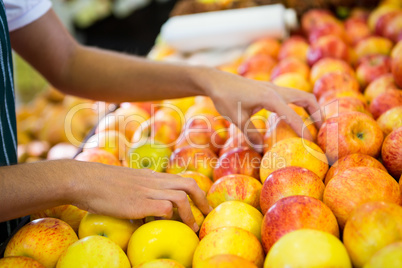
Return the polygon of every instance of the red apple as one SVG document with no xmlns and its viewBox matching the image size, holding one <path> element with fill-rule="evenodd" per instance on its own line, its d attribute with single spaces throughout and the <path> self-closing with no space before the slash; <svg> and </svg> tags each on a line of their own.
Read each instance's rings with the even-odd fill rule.
<svg viewBox="0 0 402 268">
<path fill-rule="evenodd" d="M 370 36 L 358 42 L 355 47 L 355 52 L 358 59 L 359 60 L 367 56 L 374 55 L 389 55 L 392 49 L 393 45 L 393 44 L 389 39 L 377 36 Z"/>
<path fill-rule="evenodd" d="M 402 126 L 393 131 L 386 137 L 382 146 L 382 158 L 384 166 L 385 166 L 390 174 L 396 179 L 400 178 L 402 174 L 402 151 L 401 147 L 402 143 Z"/>
<path fill-rule="evenodd" d="M 315 82 L 313 92 L 318 100 L 324 93 L 331 91 L 346 91 L 344 90 L 360 92 L 360 86 L 358 82 L 355 77 L 347 73 L 341 72 L 331 72 L 324 75 L 319 79 Z"/>
<path fill-rule="evenodd" d="M 327 103 L 334 101 L 335 99 L 344 98 L 354 98 L 359 100 L 364 103 L 366 103 L 366 100 L 363 94 L 359 92 L 346 90 L 337 90 L 335 91 L 330 91 L 323 94 L 319 100 L 319 105 L 322 106 L 323 106 Z"/>
<path fill-rule="evenodd" d="M 331 72 L 338 71 L 347 73 L 351 75 L 351 76 L 355 76 L 355 73 L 351 66 L 343 60 L 331 58 L 323 58 L 313 65 L 310 72 L 310 82 L 313 84 L 320 78 L 324 75 Z"/>
<path fill-rule="evenodd" d="M 387 25 L 383 31 L 383 36 L 391 40 L 396 43 L 397 42 L 401 40 L 402 40 L 402 34 L 401 36 L 402 28 L 402 12 L 400 11 L 396 16 L 389 21 Z"/>
<path fill-rule="evenodd" d="M 395 11 L 390 11 L 380 16 L 379 17 L 375 25 L 375 34 L 382 36 L 384 35 L 384 32 L 391 20 L 400 14 L 402 12 L 399 10 L 393 10 Z"/>
<path fill-rule="evenodd" d="M 321 59 L 326 58 L 332 58 L 344 60 L 345 62 L 349 62 L 349 50 L 346 44 L 339 37 L 330 35 L 328 36 L 324 36 L 320 38 L 314 43 L 310 47 L 307 54 L 308 64 L 311 66 Z"/>
<path fill-rule="evenodd" d="M 244 57 L 247 58 L 258 55 L 266 55 L 276 59 L 281 46 L 280 42 L 276 39 L 272 38 L 263 38 L 258 40 L 257 40 L 250 44 L 246 49 L 244 53 Z"/>
<path fill-rule="evenodd" d="M 284 41 L 281 46 L 278 56 L 278 60 L 282 60 L 286 58 L 296 58 L 304 62 L 308 61 L 307 60 L 307 53 L 309 46 L 307 42 L 303 37 L 299 36 L 291 36 L 291 37 L 285 40 Z"/>
<path fill-rule="evenodd" d="M 402 234 L 402 208 L 395 204 L 383 202 L 368 202 L 358 207 L 349 218 L 346 224 L 343 235 L 343 241 L 351 259 L 354 267 L 366 267 L 365 265 L 376 252 L 388 245 L 401 240 Z M 387 268 L 391 266 L 383 266 Z"/>
<path fill-rule="evenodd" d="M 375 119 L 376 119 L 384 113 L 389 110 L 395 107 L 402 106 L 402 90 L 396 89 L 390 89 L 373 99 L 370 105 L 370 111 Z"/>
<path fill-rule="evenodd" d="M 380 169 L 372 167 L 354 167 L 348 169 L 332 178 L 326 186 L 323 199 L 325 204 L 332 210 L 336 217 L 341 228 L 345 226 L 347 220 L 357 207 L 370 201 L 382 201 L 397 204 L 401 204 L 401 194 L 398 183 L 386 172 Z"/>
<path fill-rule="evenodd" d="M 238 73 L 241 75 L 246 76 L 247 74 L 256 73 L 263 73 L 268 75 L 269 76 L 272 70 L 275 66 L 277 62 L 274 58 L 268 55 L 256 55 L 249 58 L 248 58 L 243 62 L 240 65 L 238 69 Z"/>
<path fill-rule="evenodd" d="M 346 34 L 344 26 L 340 23 L 328 23 L 326 24 L 322 24 L 318 25 L 313 29 L 312 29 L 308 35 L 310 45 L 311 44 L 313 44 L 321 37 L 330 35 L 339 37 L 341 40 L 346 41 Z"/>
<path fill-rule="evenodd" d="M 349 43 L 349 44 L 354 45 L 358 43 L 360 41 L 370 36 L 371 32 L 366 22 L 358 18 L 348 18 L 345 22 L 345 28 L 347 39 Z"/>
<path fill-rule="evenodd" d="M 326 120 L 320 129 L 318 134 L 317 143 L 325 153 L 330 163 L 335 163 L 338 159 L 350 154 L 357 153 L 366 154 L 375 157 L 379 155 L 383 138 L 383 134 L 376 121 L 367 115 L 359 112 L 348 112 L 339 117 L 333 117 Z"/>
<path fill-rule="evenodd" d="M 341 158 L 331 166 L 331 167 L 327 173 L 325 179 L 325 184 L 327 185 L 330 180 L 335 176 L 341 173 L 350 168 L 362 166 L 363 167 L 372 167 L 381 169 L 385 171 L 387 171 L 385 167 L 376 159 L 370 156 L 362 154 L 351 154 Z"/>
<path fill-rule="evenodd" d="M 260 200 L 260 204 L 262 213 L 265 214 L 271 206 L 272 206 L 279 200 L 286 197 L 296 195 L 301 195 L 313 197 L 317 199 L 322 200 L 325 185 L 322 181 L 316 174 L 309 170 L 301 167 L 291 166 L 277 170 L 270 174 L 265 181 L 261 191 Z"/>
<path fill-rule="evenodd" d="M 402 88 L 402 41 L 399 41 L 395 48 L 392 52 L 392 73 L 394 78 L 397 85 Z"/>
<path fill-rule="evenodd" d="M 259 168 L 261 160 L 261 155 L 254 150 L 248 147 L 242 147 L 238 148 L 235 148 L 231 150 L 220 156 L 216 166 L 215 167 L 213 173 L 213 180 L 215 181 L 222 177 L 226 175 L 233 174 L 241 174 L 250 176 L 259 179 Z"/>
<path fill-rule="evenodd" d="M 304 32 L 308 34 L 309 33 L 314 29 L 321 25 L 325 24 L 334 23 L 339 23 L 337 19 L 328 11 L 330 10 L 322 9 L 313 9 L 303 14 L 301 22 L 302 28 Z"/>
<path fill-rule="evenodd" d="M 174 151 L 171 156 L 169 160 L 168 166 L 165 172 L 176 174 L 186 171 L 194 171 L 199 172 L 205 175 L 210 178 L 212 178 L 212 174 L 214 167 L 217 162 L 217 158 L 214 152 L 208 148 L 195 148 L 188 146 L 187 147 L 179 148 Z"/>
<path fill-rule="evenodd" d="M 227 201 L 241 201 L 250 205 L 258 209 L 260 208 L 260 195 L 262 186 L 260 182 L 254 178 L 246 175 L 236 174 L 233 174 L 222 177 L 213 183 L 209 190 L 207 194 L 207 199 L 210 205 L 214 208 L 220 204 Z"/>
<path fill-rule="evenodd" d="M 251 149 L 251 144 L 246 137 L 240 130 L 239 132 L 235 134 L 230 136 L 230 138 L 228 138 L 223 146 L 219 152 L 219 156 L 221 156 L 225 153 L 235 148 L 246 147 L 250 147 Z"/>
<path fill-rule="evenodd" d="M 389 89 L 397 87 L 395 83 L 395 81 L 392 74 L 391 73 L 387 73 L 387 74 L 382 75 L 377 78 L 370 83 L 369 84 L 366 88 L 364 92 L 364 95 L 369 105 L 370 103 L 371 105 L 372 100 Z"/>
<path fill-rule="evenodd" d="M 309 66 L 304 62 L 296 58 L 285 58 L 277 64 L 274 68 L 271 73 L 271 80 L 275 80 L 274 79 L 282 74 L 289 73 L 297 73 L 301 75 L 306 79 L 308 79 L 310 70 Z"/>
<path fill-rule="evenodd" d="M 354 111 L 363 113 L 369 115 L 370 117 L 372 116 L 368 109 L 368 107 L 366 103 L 356 98 L 346 97 L 342 98 L 336 98 L 327 103 L 322 104 L 321 107 L 322 113 L 324 116 L 325 120 L 326 120 L 332 117 L 336 117 L 341 116 L 341 114 Z"/>
<path fill-rule="evenodd" d="M 24 256 L 33 258 L 47 268 L 55 267 L 58 260 L 62 253 L 72 244 L 79 239 L 73 229 L 66 223 L 58 219 L 52 218 L 41 218 L 33 221 L 27 224 L 18 231 L 11 239 L 7 245 L 4 254 L 5 257 L 16 256 Z"/>
<path fill-rule="evenodd" d="M 321 201 L 312 197 L 299 195 L 297 196 L 291 196 L 280 199 L 270 208 L 264 216 L 261 229 L 262 239 L 262 244 L 265 252 L 268 253 L 271 247 L 284 235 L 293 231 L 301 229 L 313 229 L 327 232 L 339 238 L 339 228 L 335 216 L 327 206 Z"/>
<path fill-rule="evenodd" d="M 391 61 L 389 57 L 385 55 L 375 54 L 373 55 L 364 56 L 360 61 L 356 70 L 357 79 L 359 80 L 360 85 L 364 88 L 370 83 L 379 77 L 390 72 L 391 70 Z"/>
</svg>

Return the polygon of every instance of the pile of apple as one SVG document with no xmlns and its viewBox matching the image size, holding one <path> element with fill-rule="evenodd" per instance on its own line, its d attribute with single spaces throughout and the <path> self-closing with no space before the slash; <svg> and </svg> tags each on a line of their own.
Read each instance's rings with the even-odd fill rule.
<svg viewBox="0 0 402 268">
<path fill-rule="evenodd" d="M 198 97 L 142 103 L 122 103 L 119 108 L 102 119 L 76 159 L 132 168 L 143 168 L 175 174 L 195 181 L 205 194 L 213 210 L 205 216 L 189 198 L 190 206 L 199 229 L 197 233 L 181 221 L 176 209 L 171 220 L 151 217 L 136 220 L 120 219 L 89 213 L 71 205 L 60 206 L 31 215 L 32 220 L 12 237 L 0 262 L 0 267 L 87 267 L 345 267 L 402 267 L 402 89 L 402 7 L 400 1 L 385 1 L 371 12 L 355 9 L 346 21 L 340 21 L 327 10 L 311 10 L 302 17 L 302 34 L 292 36 L 282 43 L 273 39 L 258 40 L 247 47 L 241 59 L 218 68 L 252 79 L 267 81 L 313 93 L 319 102 L 324 123 L 318 130 L 303 107 L 289 105 L 303 120 L 314 141 L 299 137 L 284 119 L 264 109 L 252 116 L 251 121 L 264 137 L 263 154 L 259 153 L 242 132 L 226 118 L 220 116 L 209 97 Z"/>
</svg>

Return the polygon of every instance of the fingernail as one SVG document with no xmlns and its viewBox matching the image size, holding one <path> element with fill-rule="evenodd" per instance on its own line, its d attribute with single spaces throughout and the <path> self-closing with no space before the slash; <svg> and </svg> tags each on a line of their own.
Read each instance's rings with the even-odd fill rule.
<svg viewBox="0 0 402 268">
<path fill-rule="evenodd" d="M 193 228 L 194 232 L 198 232 L 199 228 L 198 224 L 196 223 L 194 223 L 192 230 Z"/>
</svg>

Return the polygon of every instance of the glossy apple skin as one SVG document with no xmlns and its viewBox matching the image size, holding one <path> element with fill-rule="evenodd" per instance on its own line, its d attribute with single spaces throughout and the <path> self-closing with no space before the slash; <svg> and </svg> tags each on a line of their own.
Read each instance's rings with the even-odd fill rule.
<svg viewBox="0 0 402 268">
<path fill-rule="evenodd" d="M 193 264 L 193 268 L 198 268 L 201 262 L 212 257 L 217 255 L 228 254 L 236 255 L 254 263 L 258 267 L 262 267 L 264 260 L 264 252 L 259 240 L 251 233 L 238 227 L 223 227 L 213 231 L 204 237 L 200 242 L 194 253 Z"/>
<path fill-rule="evenodd" d="M 335 163 L 338 159 L 350 154 L 357 153 L 366 154 L 375 157 L 379 155 L 384 137 L 381 130 L 374 119 L 365 114 L 358 112 L 347 112 L 338 117 L 333 117 L 326 120 L 320 129 L 317 139 L 317 143 L 325 153 L 330 164 Z"/>
<path fill-rule="evenodd" d="M 313 172 L 305 168 L 291 166 L 277 170 L 271 173 L 265 181 L 262 188 L 260 198 L 260 204 L 262 213 L 265 215 L 268 210 L 279 200 L 288 196 L 301 195 L 313 197 L 319 200 L 323 200 L 323 194 L 325 186 L 321 179 Z"/>
<path fill-rule="evenodd" d="M 400 14 L 402 12 L 399 10 L 394 10 L 381 15 L 378 19 L 375 25 L 375 34 L 379 35 L 380 36 L 384 36 L 384 33 L 387 27 L 391 20 Z"/>
<path fill-rule="evenodd" d="M 338 90 L 334 91 L 331 91 L 324 93 L 318 101 L 320 106 L 322 106 L 336 99 L 343 98 L 355 98 L 359 100 L 364 103 L 366 103 L 366 100 L 363 94 L 359 92 L 346 90 Z"/>
<path fill-rule="evenodd" d="M 47 209 L 43 211 L 32 214 L 31 215 L 30 220 L 32 221 L 41 218 L 51 217 L 52 218 L 57 218 L 65 222 L 71 226 L 76 233 L 78 233 L 78 229 L 81 221 L 83 217 L 87 214 L 87 211 L 79 209 L 78 207 L 71 205 L 62 205 L 53 208 Z"/>
<path fill-rule="evenodd" d="M 324 24 L 326 23 L 318 25 L 311 31 L 310 31 L 308 35 L 309 42 L 310 44 L 314 44 L 320 38 L 326 36 L 335 36 L 342 40 L 343 41 L 347 41 L 345 29 L 344 25 L 340 23 L 332 23 Z"/>
<path fill-rule="evenodd" d="M 377 96 L 377 97 L 373 99 L 370 105 L 370 111 L 375 119 L 379 117 L 384 113 L 389 110 L 395 107 L 402 106 L 402 90 L 398 89 L 390 89 L 385 92 Z"/>
<path fill-rule="evenodd" d="M 41 218 L 33 221 L 27 224 L 18 231 L 11 239 L 7 245 L 4 253 L 4 257 L 15 256 L 28 256 L 39 262 L 47 268 L 55 267 L 59 258 L 66 249 L 79 239 L 73 229 L 66 223 L 58 219 L 52 218 Z"/>
<path fill-rule="evenodd" d="M 355 45 L 360 41 L 370 36 L 371 32 L 366 22 L 365 21 L 358 18 L 349 18 L 344 22 L 346 34 L 349 44 L 354 45 Z"/>
<path fill-rule="evenodd" d="M 301 24 L 303 31 L 307 34 L 309 33 L 319 26 L 324 24 L 339 23 L 339 22 L 333 15 L 329 10 L 323 9 L 313 9 L 309 11 L 305 13 L 304 13 L 301 19 Z"/>
<path fill-rule="evenodd" d="M 321 59 L 326 58 L 333 58 L 342 60 L 348 63 L 349 59 L 349 51 L 347 46 L 343 40 L 336 36 L 328 35 L 330 36 L 325 36 L 321 37 L 315 42 L 310 46 L 307 56 L 308 64 L 312 66 Z"/>
<path fill-rule="evenodd" d="M 356 71 L 357 78 L 359 81 L 360 85 L 364 88 L 370 83 L 379 77 L 390 72 L 391 70 L 391 61 L 389 56 L 377 54 L 372 54 L 374 55 L 369 55 L 362 57 L 358 64 Z"/>
<path fill-rule="evenodd" d="M 267 255 L 264 265 L 264 268 L 277 267 L 328 267 L 351 268 L 352 266 L 346 250 L 341 241 L 336 237 L 326 232 L 309 229 L 301 229 L 289 233 L 285 235 L 275 243 L 270 251 Z M 317 258 L 317 252 L 320 252 L 319 258 Z"/>
<path fill-rule="evenodd" d="M 392 49 L 393 45 L 393 44 L 389 39 L 378 36 L 372 36 L 364 39 L 357 43 L 355 47 L 355 51 L 357 55 L 358 59 L 360 59 L 366 56 L 371 55 L 389 55 Z"/>
<path fill-rule="evenodd" d="M 324 153 L 319 146 L 314 143 L 298 137 L 296 138 L 290 138 L 280 141 L 270 150 L 265 153 L 261 162 L 260 173 L 261 182 L 264 182 L 269 175 L 274 171 L 278 169 L 290 166 L 297 166 L 306 168 L 312 171 L 323 180 L 328 169 L 328 161 Z"/>
<path fill-rule="evenodd" d="M 186 267 L 190 267 L 193 257 L 194 252 L 199 242 L 199 239 L 192 229 L 183 223 L 177 221 L 167 220 L 157 220 L 145 224 L 136 230 L 130 239 L 127 251 L 128 257 L 133 267 L 142 263 L 156 259 L 163 258 L 173 259 Z"/>
<path fill-rule="evenodd" d="M 355 73 L 351 66 L 343 60 L 330 58 L 323 58 L 315 63 L 311 68 L 310 75 L 310 82 L 313 84 L 320 78 L 324 75 L 331 72 L 338 71 L 345 72 L 351 75 L 351 76 L 355 76 Z"/>
<path fill-rule="evenodd" d="M 184 266 L 177 262 L 173 260 L 169 259 L 156 259 L 158 260 L 154 260 L 147 262 L 146 262 L 136 267 L 137 268 L 185 268 Z"/>
<path fill-rule="evenodd" d="M 376 159 L 368 155 L 356 153 L 357 154 L 350 154 L 343 157 L 334 163 L 328 171 L 325 178 L 325 185 L 327 185 L 332 178 L 337 175 L 340 174 L 346 170 L 353 167 L 371 167 L 378 168 L 386 172 L 387 172 L 386 168 Z"/>
<path fill-rule="evenodd" d="M 355 77 L 347 73 L 341 72 L 331 72 L 324 75 L 319 79 L 315 82 L 313 92 L 318 100 L 324 93 L 331 91 L 339 91 L 347 89 L 351 91 L 360 92 L 360 86 L 358 82 Z"/>
<path fill-rule="evenodd" d="M 203 223 L 199 232 L 199 238 L 202 239 L 214 230 L 225 227 L 237 227 L 245 230 L 250 232 L 254 235 L 261 241 L 261 225 L 263 216 L 259 210 L 250 205 L 240 201 L 226 201 L 219 205 L 207 215 Z"/>
<path fill-rule="evenodd" d="M 282 74 L 289 73 L 297 73 L 301 75 L 306 79 L 308 79 L 310 70 L 309 66 L 304 62 L 296 58 L 286 58 L 282 60 L 274 67 L 274 68 L 271 73 L 271 80 L 275 80 L 274 79 Z"/>
<path fill-rule="evenodd" d="M 402 127 L 402 106 L 399 106 L 392 108 L 385 112 L 377 119 L 377 123 L 382 130 L 384 134 L 384 136 L 386 136 L 392 132 L 394 130 L 400 127 Z"/>
<path fill-rule="evenodd" d="M 253 177 L 259 180 L 259 168 L 261 160 L 261 155 L 254 150 L 248 147 L 243 147 L 239 148 L 235 148 L 227 152 L 220 157 L 214 169 L 213 174 L 213 180 L 215 181 L 224 176 L 232 174 L 241 174 Z"/>
<path fill-rule="evenodd" d="M 80 225 L 78 234 L 80 239 L 84 238 L 89 236 L 96 235 L 104 236 L 110 239 L 123 249 L 123 251 L 126 251 L 129 240 L 134 231 L 139 228 L 142 224 L 142 220 L 134 220 L 120 219 L 108 216 L 94 214 L 89 212 L 82 220 Z"/>
<path fill-rule="evenodd" d="M 343 229 L 348 219 L 355 209 L 362 204 L 371 201 L 382 201 L 397 204 L 401 204 L 401 195 L 398 183 L 386 172 L 380 169 L 372 167 L 353 167 L 333 177 L 326 186 L 323 199 L 325 204 L 332 210 L 338 221 L 340 227 Z"/>
<path fill-rule="evenodd" d="M 382 158 L 384 166 L 385 166 L 390 174 L 396 179 L 400 178 L 402 173 L 402 152 L 401 148 L 402 140 L 402 126 L 393 131 L 386 137 L 382 146 Z"/>
<path fill-rule="evenodd" d="M 396 204 L 381 202 L 368 202 L 358 207 L 350 217 L 346 224 L 343 235 L 344 244 L 355 267 L 363 267 L 377 251 L 388 245 L 401 240 L 402 234 L 402 208 Z"/>
<path fill-rule="evenodd" d="M 210 178 L 201 173 L 193 171 L 187 171 L 177 174 L 181 176 L 181 177 L 190 178 L 195 180 L 198 186 L 202 190 L 207 194 L 213 183 Z"/>
<path fill-rule="evenodd" d="M 385 37 L 396 43 L 397 42 L 402 40 L 402 34 L 401 36 L 402 28 L 402 12 L 399 12 L 395 17 L 390 20 L 388 24 L 385 28 L 383 32 L 384 37 Z"/>
<path fill-rule="evenodd" d="M 257 266 L 253 263 L 241 257 L 235 255 L 229 254 L 223 254 L 219 255 L 216 255 L 209 258 L 204 261 L 200 262 L 197 267 L 200 268 L 231 268 L 235 267 L 250 268 L 257 268 Z"/>
<path fill-rule="evenodd" d="M 95 235 L 86 237 L 77 241 L 65 250 L 58 260 L 56 268 L 81 267 L 94 267 L 127 268 L 131 267 L 129 260 L 121 248 L 111 240 L 102 236 Z"/>
<path fill-rule="evenodd" d="M 282 60 L 286 58 L 296 58 L 304 62 L 308 61 L 307 60 L 307 53 L 309 46 L 307 42 L 303 37 L 299 36 L 291 36 L 291 37 L 285 40 L 282 44 L 278 55 L 278 60 Z"/>
<path fill-rule="evenodd" d="M 121 132 L 114 130 L 107 130 L 109 131 L 101 132 L 97 133 L 88 139 L 84 146 L 83 151 L 91 150 L 96 148 L 105 150 L 111 153 L 120 160 L 124 158 L 126 154 L 129 143 L 125 136 Z"/>
<path fill-rule="evenodd" d="M 374 254 L 366 264 L 364 267 L 367 268 L 371 268 L 394 267 L 402 267 L 402 243 L 400 240 L 399 242 L 395 242 L 381 249 Z"/>
<path fill-rule="evenodd" d="M 205 175 L 211 179 L 214 167 L 217 162 L 217 157 L 213 151 L 208 148 L 195 148 L 188 146 L 187 147 L 179 148 L 174 151 L 171 156 L 169 160 L 168 166 L 166 170 L 167 173 L 177 174 L 186 171 L 194 171 L 199 172 Z"/>
<path fill-rule="evenodd" d="M 324 231 L 332 234 L 337 237 L 339 237 L 339 229 L 336 218 L 329 208 L 321 201 L 312 197 L 297 195 L 295 196 L 288 196 L 277 201 L 267 212 L 264 216 L 261 232 L 262 236 L 262 244 L 265 252 L 268 253 L 274 243 L 278 241 L 282 236 L 290 232 L 300 229 L 314 229 Z"/>
<path fill-rule="evenodd" d="M 110 165 L 121 166 L 121 163 L 117 157 L 113 154 L 108 151 L 107 151 L 100 149 L 91 149 L 82 152 L 75 157 L 75 160 L 90 162 L 96 162 L 105 164 Z"/>
<path fill-rule="evenodd" d="M 364 95 L 366 99 L 368 104 L 371 104 L 372 100 L 374 99 L 379 95 L 383 93 L 392 88 L 396 88 L 398 86 L 396 86 L 394 78 L 392 74 L 388 73 L 383 75 L 382 75 L 374 80 L 370 83 L 368 85 L 364 91 Z"/>
<path fill-rule="evenodd" d="M 321 107 L 322 114 L 324 115 L 325 120 L 334 117 L 342 116 L 343 113 L 350 112 L 360 112 L 372 117 L 372 116 L 366 103 L 356 98 L 349 97 L 345 97 L 343 98 L 336 98 L 332 100 L 328 103 L 324 103 Z"/>
<path fill-rule="evenodd" d="M 45 266 L 44 266 L 37 261 L 31 258 L 23 256 L 13 256 L 11 257 L 7 257 L 0 259 L 0 267 L 5 268 L 45 268 Z"/>
<path fill-rule="evenodd" d="M 213 183 L 207 194 L 207 199 L 212 208 L 216 207 L 220 204 L 227 201 L 241 201 L 250 205 L 258 209 L 260 208 L 260 195 L 262 187 L 260 181 L 252 177 L 246 175 L 236 174 L 232 174 L 230 175 L 224 176 L 219 179 Z"/>
</svg>

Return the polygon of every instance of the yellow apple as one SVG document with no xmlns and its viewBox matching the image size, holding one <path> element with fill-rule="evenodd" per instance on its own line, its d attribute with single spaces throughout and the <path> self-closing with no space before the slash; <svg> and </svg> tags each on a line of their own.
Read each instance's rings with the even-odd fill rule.
<svg viewBox="0 0 402 268">
<path fill-rule="evenodd" d="M 258 239 L 251 233 L 243 229 L 236 227 L 223 227 L 213 231 L 204 237 L 199 244 L 195 251 L 193 261 L 193 267 L 196 268 L 202 267 L 202 262 L 216 255 L 229 254 L 236 255 L 254 263 L 258 267 L 262 267 L 264 259 L 264 253 L 261 245 Z"/>
<path fill-rule="evenodd" d="M 78 232 L 78 228 L 82 219 L 87 213 L 87 211 L 79 209 L 78 207 L 71 205 L 63 205 L 48 209 L 47 209 L 43 211 L 35 213 L 30 216 L 31 221 L 35 220 L 36 219 L 49 217 L 53 218 L 57 218 L 69 224 L 77 234 Z"/>
<path fill-rule="evenodd" d="M 137 268 L 186 268 L 175 260 L 167 259 L 158 259 L 156 260 L 152 260 L 148 262 L 146 262 L 136 267 Z"/>
<path fill-rule="evenodd" d="M 209 213 L 206 217 L 201 227 L 199 235 L 200 239 L 202 239 L 207 235 L 214 230 L 224 227 L 238 227 L 250 232 L 256 236 L 261 241 L 261 227 L 263 216 L 257 209 L 250 205 L 240 201 L 228 201 L 222 203 Z"/>
<path fill-rule="evenodd" d="M 193 171 L 187 171 L 177 174 L 181 176 L 181 177 L 190 178 L 195 180 L 198 186 L 202 190 L 207 194 L 213 183 L 212 182 L 210 178 L 205 175 L 201 173 Z"/>
<path fill-rule="evenodd" d="M 44 268 L 44 266 L 35 260 L 31 258 L 22 256 L 14 256 L 10 257 L 7 257 L 0 259 L 0 267 L 3 268 Z"/>
<path fill-rule="evenodd" d="M 110 239 L 118 245 L 125 251 L 126 251 L 129 240 L 134 231 L 139 228 L 142 224 L 142 220 L 136 220 L 120 219 L 112 217 L 107 216 L 88 213 L 82 220 L 80 225 L 78 234 L 80 239 L 88 236 L 97 235 L 108 237 Z"/>
<path fill-rule="evenodd" d="M 402 267 L 402 241 L 400 241 L 391 244 L 383 248 L 375 253 L 371 258 L 365 265 L 364 268 L 374 268 L 397 267 Z"/>
<path fill-rule="evenodd" d="M 216 255 L 203 261 L 199 263 L 198 268 L 231 268 L 235 267 L 248 268 L 257 268 L 257 266 L 253 263 L 241 257 L 235 255 L 229 254 L 224 254 L 220 255 Z"/>
<path fill-rule="evenodd" d="M 7 245 L 4 254 L 5 257 L 16 256 L 24 256 L 33 258 L 47 268 L 55 267 L 57 261 L 63 252 L 72 244 L 78 240 L 77 236 L 72 228 L 66 223 L 58 219 L 52 218 L 43 218 L 32 221 L 20 229 L 11 239 Z"/>
<path fill-rule="evenodd" d="M 130 268 L 131 266 L 127 257 L 123 251 L 118 245 L 108 238 L 96 235 L 86 237 L 77 241 L 67 248 L 60 257 L 57 263 L 57 268 L 86 267 L 109 268 Z"/>
<path fill-rule="evenodd" d="M 347 251 L 340 240 L 331 234 L 322 231 L 307 229 L 301 229 L 289 233 L 280 238 L 273 246 L 267 255 L 264 265 L 264 268 L 275 267 L 327 267 L 348 268 L 352 267 Z"/>
<path fill-rule="evenodd" d="M 161 258 L 167 258 L 172 259 L 187 267 L 191 267 L 194 252 L 199 242 L 199 239 L 192 229 L 183 223 L 177 221 L 167 220 L 158 220 L 156 221 L 152 221 L 143 225 L 134 232 L 129 242 L 127 253 L 132 265 L 135 267 L 145 262 Z"/>
<path fill-rule="evenodd" d="M 263 183 L 269 175 L 274 171 L 278 169 L 290 166 L 297 166 L 306 168 L 316 174 L 322 180 L 323 180 L 328 169 L 328 162 L 326 156 L 319 146 L 312 142 L 298 137 L 293 138 L 287 138 L 276 143 L 276 145 L 266 152 L 261 162 L 260 171 L 260 178 Z"/>
<path fill-rule="evenodd" d="M 279 86 L 293 88 L 308 92 L 312 92 L 312 87 L 308 80 L 304 78 L 301 74 L 295 72 L 293 73 L 288 73 L 282 74 L 277 77 L 273 80 L 273 83 Z"/>
</svg>

